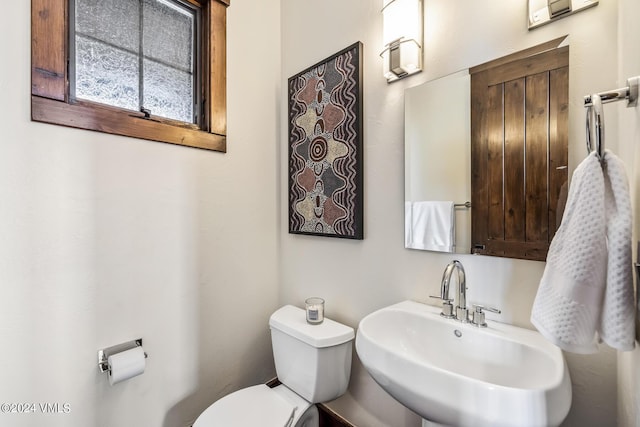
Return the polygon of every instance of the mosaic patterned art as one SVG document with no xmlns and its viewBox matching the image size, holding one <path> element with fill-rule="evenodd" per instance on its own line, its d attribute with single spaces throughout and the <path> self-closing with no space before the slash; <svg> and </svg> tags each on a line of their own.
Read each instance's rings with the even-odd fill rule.
<svg viewBox="0 0 640 427">
<path fill-rule="evenodd" d="M 289 233 L 358 239 L 363 239 L 362 175 L 362 96 L 361 43 L 358 42 L 298 74 L 288 80 L 289 106 Z"/>
</svg>

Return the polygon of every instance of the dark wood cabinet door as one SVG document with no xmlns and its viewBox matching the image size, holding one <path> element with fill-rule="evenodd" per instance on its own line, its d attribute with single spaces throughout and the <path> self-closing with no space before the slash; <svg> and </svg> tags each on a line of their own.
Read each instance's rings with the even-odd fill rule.
<svg viewBox="0 0 640 427">
<path fill-rule="evenodd" d="M 568 169 L 568 88 L 569 46 L 513 55 L 471 69 L 471 121 L 472 253 L 535 260 L 545 260 L 549 245 L 560 222 L 567 187 Z"/>
</svg>

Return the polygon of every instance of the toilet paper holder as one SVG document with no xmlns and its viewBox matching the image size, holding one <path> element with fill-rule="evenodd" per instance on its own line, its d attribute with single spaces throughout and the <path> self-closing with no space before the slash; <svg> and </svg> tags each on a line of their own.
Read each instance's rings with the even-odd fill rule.
<svg viewBox="0 0 640 427">
<path fill-rule="evenodd" d="M 101 372 L 105 372 L 109 371 L 108 358 L 113 355 L 124 351 L 129 350 L 142 345 L 142 337 L 134 340 L 112 346 L 98 351 L 98 366 Z M 148 356 L 146 352 L 144 352 L 144 357 L 147 358 Z"/>
</svg>

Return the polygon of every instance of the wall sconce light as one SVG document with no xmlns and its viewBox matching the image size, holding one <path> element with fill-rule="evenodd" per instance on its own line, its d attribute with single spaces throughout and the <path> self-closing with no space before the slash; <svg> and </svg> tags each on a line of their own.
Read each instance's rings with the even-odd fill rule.
<svg viewBox="0 0 640 427">
<path fill-rule="evenodd" d="M 380 55 L 383 59 L 383 72 L 388 83 L 408 76 L 422 70 L 423 9 L 423 0 L 383 0 L 383 37 L 384 49 Z"/>
<path fill-rule="evenodd" d="M 530 30 L 581 11 L 588 8 L 598 6 L 599 0 L 528 0 L 528 28 Z"/>
</svg>

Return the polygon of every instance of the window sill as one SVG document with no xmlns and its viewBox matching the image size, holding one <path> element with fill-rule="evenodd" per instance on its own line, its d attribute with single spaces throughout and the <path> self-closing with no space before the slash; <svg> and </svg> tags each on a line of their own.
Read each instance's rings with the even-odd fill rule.
<svg viewBox="0 0 640 427">
<path fill-rule="evenodd" d="M 35 121 L 119 135 L 192 147 L 221 152 L 226 152 L 226 136 L 212 133 L 188 127 L 145 118 L 143 114 L 128 113 L 115 109 L 90 103 L 77 103 L 71 104 L 64 102 L 32 95 L 32 120 Z"/>
</svg>

